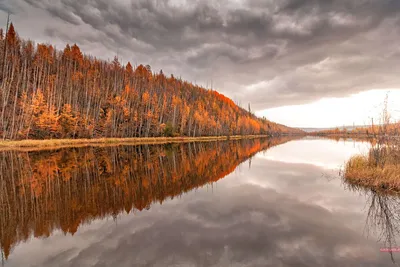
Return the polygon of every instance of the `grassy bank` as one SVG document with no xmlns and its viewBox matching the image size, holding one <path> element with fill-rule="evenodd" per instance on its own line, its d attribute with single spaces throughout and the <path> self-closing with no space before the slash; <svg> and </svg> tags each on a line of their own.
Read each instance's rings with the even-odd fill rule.
<svg viewBox="0 0 400 267">
<path fill-rule="evenodd" d="M 37 140 L 30 140 L 8 141 L 9 140 L 0 141 L 0 150 L 30 150 L 51 149 L 67 147 L 97 146 L 118 145 L 128 145 L 151 144 L 166 144 L 171 143 L 194 142 L 220 141 L 227 140 L 249 139 L 253 138 L 268 137 L 267 135 L 245 135 L 241 136 L 218 136 L 196 137 L 162 137 L 140 138 L 110 138 L 88 139 L 59 139 Z"/>
<path fill-rule="evenodd" d="M 346 182 L 363 187 L 367 187 L 378 190 L 393 191 L 400 192 L 400 151 L 397 145 L 392 146 L 374 147 L 370 149 L 368 155 L 358 155 L 351 158 L 346 164 L 343 175 Z"/>
</svg>

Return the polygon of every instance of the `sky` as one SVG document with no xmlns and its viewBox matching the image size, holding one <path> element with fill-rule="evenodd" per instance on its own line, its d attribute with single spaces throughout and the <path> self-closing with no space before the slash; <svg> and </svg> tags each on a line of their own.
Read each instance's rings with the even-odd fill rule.
<svg viewBox="0 0 400 267">
<path fill-rule="evenodd" d="M 216 90 L 226 95 L 245 108 L 249 103 L 256 114 L 289 126 L 302 127 L 333 127 L 341 125 L 363 124 L 379 114 L 375 106 L 383 102 L 386 92 L 390 90 L 390 101 L 400 103 L 400 0 L 168 0 L 0 0 L 0 20 L 5 22 L 8 11 L 20 37 L 40 42 L 50 43 L 61 49 L 68 43 L 77 43 L 84 52 L 106 60 L 112 60 L 116 54 L 122 63 L 149 64 L 156 73 L 162 69 L 164 73 L 170 74 Z M 391 111 L 394 117 L 398 115 L 394 107 Z"/>
</svg>

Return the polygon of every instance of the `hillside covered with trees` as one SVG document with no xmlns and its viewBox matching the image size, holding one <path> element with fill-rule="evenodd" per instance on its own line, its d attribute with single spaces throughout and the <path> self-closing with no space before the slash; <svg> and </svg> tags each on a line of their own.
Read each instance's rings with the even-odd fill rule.
<svg viewBox="0 0 400 267">
<path fill-rule="evenodd" d="M 232 100 L 219 93 L 176 78 L 172 75 L 168 77 L 161 71 L 157 73 L 152 72 L 151 67 L 140 65 L 135 68 L 129 62 L 123 67 L 116 57 L 112 62 L 107 62 L 82 53 L 77 45 L 68 45 L 60 52 L 51 45 L 34 43 L 20 38 L 11 23 L 8 31 L 0 33 L 0 77 L 1 81 L 0 104 L 0 135 L 2 139 L 88 138 L 107 137 L 200 136 L 230 135 L 299 133 L 298 129 L 293 129 L 257 117 L 249 111 L 235 105 Z"/>
</svg>

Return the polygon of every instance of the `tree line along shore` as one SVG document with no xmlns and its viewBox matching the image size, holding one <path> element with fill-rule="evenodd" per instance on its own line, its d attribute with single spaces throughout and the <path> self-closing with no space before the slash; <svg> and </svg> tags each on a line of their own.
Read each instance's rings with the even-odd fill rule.
<svg viewBox="0 0 400 267">
<path fill-rule="evenodd" d="M 78 45 L 67 45 L 61 51 L 49 44 L 36 44 L 32 41 L 20 38 L 12 23 L 6 31 L 0 29 L 0 138 L 4 140 L 37 139 L 71 139 L 169 137 L 187 136 L 188 137 L 234 135 L 275 135 L 301 133 L 301 130 L 284 126 L 256 116 L 252 111 L 250 105 L 245 109 L 237 105 L 229 98 L 217 92 L 183 80 L 172 75 L 165 75 L 162 70 L 156 72 L 148 65 L 133 66 L 130 62 L 122 64 L 116 56 L 113 61 L 107 61 L 83 54 Z"/>
</svg>

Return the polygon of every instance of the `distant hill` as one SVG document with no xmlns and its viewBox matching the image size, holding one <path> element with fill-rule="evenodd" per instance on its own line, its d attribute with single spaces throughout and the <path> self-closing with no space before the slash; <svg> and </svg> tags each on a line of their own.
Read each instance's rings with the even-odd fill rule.
<svg viewBox="0 0 400 267">
<path fill-rule="evenodd" d="M 57 50 L 50 44 L 35 44 L 31 41 L 21 39 L 11 24 L 5 37 L 0 34 L 0 79 L 2 87 L 0 115 L 0 135 L 2 139 L 26 139 L 132 137 L 183 136 L 201 136 L 266 134 L 273 135 L 296 133 L 303 133 L 299 129 L 291 128 L 257 117 L 253 113 L 238 106 L 229 98 L 213 90 L 210 90 L 173 76 L 166 76 L 162 71 L 154 72 L 149 65 L 132 66 L 129 62 L 123 66 L 116 56 L 113 61 L 100 60 L 88 55 L 83 54 L 77 45 L 68 45 L 62 50 Z"/>
</svg>

